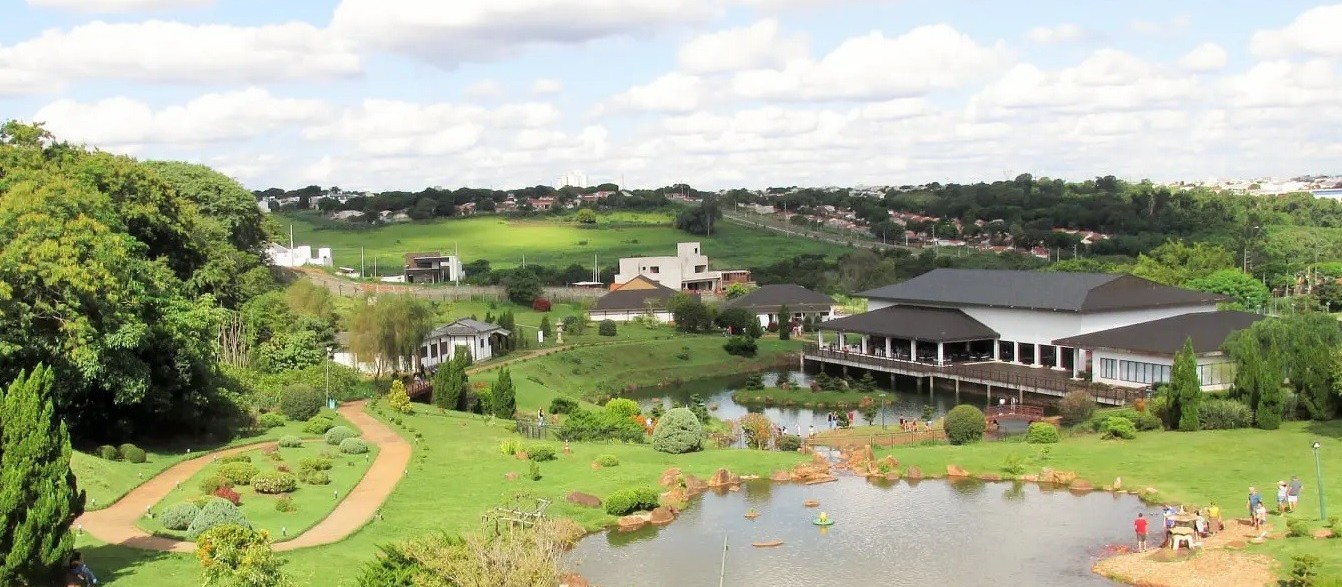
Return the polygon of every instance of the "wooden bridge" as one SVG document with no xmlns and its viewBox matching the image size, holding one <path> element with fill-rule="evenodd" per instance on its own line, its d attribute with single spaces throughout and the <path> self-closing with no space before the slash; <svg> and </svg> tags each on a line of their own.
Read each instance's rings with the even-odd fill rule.
<svg viewBox="0 0 1342 587">
<path fill-rule="evenodd" d="M 422 396 L 426 396 L 431 397 L 432 391 L 432 384 L 427 380 L 421 380 L 417 381 L 413 381 L 406 386 L 407 395 L 412 399 L 416 399 Z"/>
<path fill-rule="evenodd" d="M 1044 410 L 1043 406 L 1018 404 L 1009 404 L 1007 405 L 996 405 L 990 406 L 984 411 L 985 417 L 991 420 L 1017 420 L 1033 422 L 1044 418 Z"/>
</svg>

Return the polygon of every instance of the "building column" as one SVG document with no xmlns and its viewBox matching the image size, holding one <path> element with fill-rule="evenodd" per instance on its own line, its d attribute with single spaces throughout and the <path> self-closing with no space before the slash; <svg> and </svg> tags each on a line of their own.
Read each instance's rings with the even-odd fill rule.
<svg viewBox="0 0 1342 587">
<path fill-rule="evenodd" d="M 910 362 L 916 362 L 918 357 L 917 352 L 917 343 L 916 339 L 910 339 Z"/>
<path fill-rule="evenodd" d="M 1018 341 L 1012 341 L 1013 347 L 1013 362 L 1017 364 L 1023 364 L 1022 358 L 1020 354 L 1020 345 Z"/>
<path fill-rule="evenodd" d="M 838 334 L 838 343 L 841 351 L 847 351 L 846 333 L 841 330 Z"/>
<path fill-rule="evenodd" d="M 863 334 L 860 339 L 860 352 L 865 355 L 868 354 L 868 341 L 869 335 Z"/>
<path fill-rule="evenodd" d="M 938 341 L 937 346 L 937 363 L 940 365 L 944 360 L 944 343 Z"/>
<path fill-rule="evenodd" d="M 822 330 L 817 330 L 817 344 L 820 348 L 824 349 L 824 339 Z"/>
<path fill-rule="evenodd" d="M 1033 366 L 1037 367 L 1041 367 L 1041 354 L 1040 345 L 1036 343 L 1032 345 L 1033 349 Z"/>
<path fill-rule="evenodd" d="M 993 343 L 993 347 L 992 358 L 994 362 L 1000 361 L 1000 340 L 994 338 Z"/>
<path fill-rule="evenodd" d="M 885 354 L 886 358 L 893 358 L 892 339 L 888 335 L 885 339 Z"/>
<path fill-rule="evenodd" d="M 1055 368 L 1061 370 L 1063 367 L 1063 361 L 1062 346 L 1054 345 L 1055 350 L 1054 365 Z"/>
<path fill-rule="evenodd" d="M 1073 358 L 1072 379 L 1079 379 L 1080 367 L 1082 363 L 1082 355 L 1083 351 L 1079 348 L 1073 348 Z"/>
</svg>

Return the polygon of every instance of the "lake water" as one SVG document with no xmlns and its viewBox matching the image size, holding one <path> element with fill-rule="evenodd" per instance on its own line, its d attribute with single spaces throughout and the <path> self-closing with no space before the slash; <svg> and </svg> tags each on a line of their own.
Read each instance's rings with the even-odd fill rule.
<svg viewBox="0 0 1342 587">
<path fill-rule="evenodd" d="M 760 480 L 745 483 L 740 492 L 709 493 L 694 499 L 677 520 L 662 529 L 649 526 L 633 532 L 609 531 L 584 538 L 565 560 L 590 582 L 603 587 L 672 587 L 717 585 L 722 567 L 724 536 L 727 541 L 725 585 L 756 587 L 882 585 L 918 587 L 968 585 L 1000 587 L 1073 586 L 1112 586 L 1116 584 L 1089 571 L 1105 545 L 1131 543 L 1131 521 L 1139 511 L 1157 515 L 1134 497 L 1096 492 L 1079 496 L 1063 491 L 1046 491 L 1033 484 L 928 481 L 886 483 L 848 476 L 831 483 L 809 486 Z M 836 524 L 824 529 L 811 523 L 822 509 Z M 783 540 L 785 544 L 772 548 L 753 548 L 750 542 Z M 762 514 L 754 522 L 742 516 L 752 506 Z M 819 499 L 821 508 L 804 508 L 804 500 Z"/>
</svg>

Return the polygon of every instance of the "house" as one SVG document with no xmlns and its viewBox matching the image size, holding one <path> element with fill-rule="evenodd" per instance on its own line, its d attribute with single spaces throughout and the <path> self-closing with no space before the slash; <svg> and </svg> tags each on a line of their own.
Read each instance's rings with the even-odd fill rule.
<svg viewBox="0 0 1342 587">
<path fill-rule="evenodd" d="M 1147 323 L 1190 313 L 1215 311 L 1217 304 L 1230 300 L 1226 296 L 1167 286 L 1134 276 L 1122 274 L 956 269 L 937 269 L 901 283 L 881 287 L 857 294 L 868 299 L 868 312 L 822 323 L 819 335 L 822 347 L 827 337 L 836 336 L 840 350 L 902 360 L 935 363 L 990 361 L 1071 371 L 1073 377 L 1091 369 L 1091 355 L 1085 347 L 1068 343 L 1080 335 Z"/>
<path fill-rule="evenodd" d="M 312 257 L 312 247 L 307 245 L 298 246 L 291 248 L 287 248 L 277 243 L 270 243 L 266 251 L 270 264 L 279 267 L 300 267 L 309 265 L 331 267 L 333 263 L 331 248 L 318 248 L 316 257 Z"/>
<path fill-rule="evenodd" d="M 777 284 L 760 287 L 742 296 L 724 302 L 719 308 L 725 310 L 735 308 L 744 308 L 757 316 L 761 326 L 782 322 L 778 314 L 783 305 L 787 307 L 793 321 L 799 321 L 807 317 L 816 317 L 822 320 L 828 320 L 836 314 L 836 304 L 834 299 L 824 294 L 793 284 Z"/>
<path fill-rule="evenodd" d="M 678 243 L 676 256 L 636 257 L 620 258 L 619 270 L 614 279 L 615 284 L 623 284 L 638 276 L 644 276 L 672 290 L 720 295 L 732 284 L 751 284 L 749 270 L 709 270 L 709 257 L 701 253 L 700 242 L 684 242 Z"/>
<path fill-rule="evenodd" d="M 436 328 L 427 335 L 419 350 L 420 366 L 427 369 L 453 359 L 459 347 L 467 351 L 474 362 L 486 360 L 492 357 L 494 345 L 500 342 L 511 333 L 497 325 L 483 322 L 469 318 L 462 318 L 453 322 Z"/>
<path fill-rule="evenodd" d="M 405 253 L 404 281 L 408 283 L 437 283 L 458 282 L 465 276 L 458 256 L 449 255 L 445 256 L 437 252 L 426 252 L 424 253 Z"/>
<path fill-rule="evenodd" d="M 670 297 L 678 292 L 647 277 L 640 275 L 614 287 L 607 293 L 598 299 L 589 311 L 589 317 L 594 321 L 611 320 L 620 322 L 633 320 L 643 316 L 650 316 L 658 322 L 666 323 L 672 320 L 670 312 L 667 308 Z"/>
<path fill-rule="evenodd" d="M 1197 356 L 1198 374 L 1202 389 L 1208 391 L 1228 389 L 1235 378 L 1234 364 L 1220 348 L 1232 333 L 1247 328 L 1266 316 L 1238 311 L 1211 311 L 1190 313 L 1059 339 L 1054 344 L 1083 349 L 1092 355 L 1095 368 L 1090 374 L 1091 381 L 1124 387 L 1142 387 L 1169 382 L 1175 354 L 1183 348 L 1186 341 L 1190 341 Z"/>
</svg>

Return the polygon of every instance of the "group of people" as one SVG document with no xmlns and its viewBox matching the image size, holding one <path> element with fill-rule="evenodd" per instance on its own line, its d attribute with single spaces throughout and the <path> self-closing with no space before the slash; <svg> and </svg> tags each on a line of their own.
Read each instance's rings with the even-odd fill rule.
<svg viewBox="0 0 1342 587">
<path fill-rule="evenodd" d="M 924 423 L 914 419 L 909 419 L 901 417 L 899 420 L 899 425 L 902 431 L 909 432 L 915 432 L 923 430 L 931 430 L 933 425 L 933 421 L 929 419 Z"/>
<path fill-rule="evenodd" d="M 1299 497 L 1303 489 L 1303 484 L 1297 475 L 1293 475 L 1289 482 L 1282 480 L 1277 483 L 1277 509 L 1279 515 L 1294 511 L 1298 505 Z M 1248 508 L 1255 530 L 1261 531 L 1266 527 L 1268 511 L 1261 495 L 1255 487 L 1249 487 Z"/>
<path fill-rule="evenodd" d="M 1196 509 L 1193 513 L 1193 546 L 1199 546 L 1196 540 L 1221 532 L 1223 525 L 1220 508 L 1214 501 L 1206 508 Z M 1279 515 L 1295 511 L 1304 486 L 1298 475 L 1293 475 L 1288 482 L 1284 480 L 1277 483 L 1277 509 Z M 1265 533 L 1267 525 L 1268 508 L 1256 487 L 1250 487 L 1247 502 L 1247 511 L 1255 532 Z M 1171 530 L 1178 524 L 1176 518 L 1190 516 L 1189 510 L 1182 506 L 1165 505 L 1162 509 L 1163 520 L 1166 533 L 1162 546 L 1170 545 L 1173 539 Z M 1138 552 L 1147 551 L 1147 545 L 1149 522 L 1143 514 L 1139 513 L 1133 523 L 1137 539 Z"/>
</svg>

